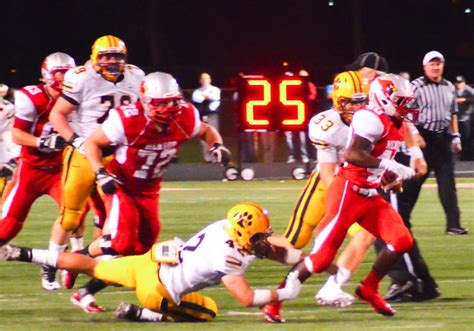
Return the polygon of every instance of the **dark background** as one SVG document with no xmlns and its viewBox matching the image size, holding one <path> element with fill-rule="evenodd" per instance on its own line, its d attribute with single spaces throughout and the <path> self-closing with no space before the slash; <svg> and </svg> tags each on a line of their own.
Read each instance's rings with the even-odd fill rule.
<svg viewBox="0 0 474 331">
<path fill-rule="evenodd" d="M 470 84 L 474 81 L 474 0 L 378 0 L 334 0 L 334 6 L 328 6 L 329 0 L 270 1 L 265 0 L 175 1 L 142 0 L 130 1 L 119 0 L 111 1 L 95 0 L 41 1 L 3 0 L 1 4 L 1 28 L 0 81 L 13 86 L 35 83 L 40 75 L 40 66 L 44 57 L 52 52 L 63 51 L 73 56 L 79 65 L 88 59 L 92 42 L 101 35 L 112 34 L 124 39 L 129 51 L 129 62 L 140 66 L 147 72 L 158 70 L 174 74 L 183 88 L 196 88 L 199 72 L 210 71 L 216 85 L 222 87 L 229 86 L 231 78 L 239 72 L 251 73 L 280 71 L 282 61 L 288 61 L 292 70 L 309 69 L 311 78 L 319 85 L 328 84 L 336 72 L 362 52 L 374 50 L 387 58 L 392 72 L 408 70 L 414 78 L 422 74 L 422 57 L 429 50 L 439 50 L 446 58 L 446 78 L 453 80 L 456 74 L 464 74 Z M 473 12 L 465 15 L 466 8 L 470 8 Z"/>
</svg>

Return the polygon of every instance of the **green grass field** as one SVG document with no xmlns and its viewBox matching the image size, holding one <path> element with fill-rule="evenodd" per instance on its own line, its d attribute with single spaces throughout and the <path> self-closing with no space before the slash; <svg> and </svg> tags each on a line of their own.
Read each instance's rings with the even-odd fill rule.
<svg viewBox="0 0 474 331">
<path fill-rule="evenodd" d="M 390 319 L 377 315 L 368 305 L 358 302 L 350 308 L 338 309 L 316 306 L 314 296 L 326 275 L 313 276 L 304 286 L 299 298 L 285 305 L 284 315 L 288 322 L 283 325 L 269 325 L 264 323 L 257 309 L 245 309 L 220 286 L 203 291 L 214 298 L 219 306 L 219 314 L 214 322 L 206 324 L 183 323 L 179 324 L 137 324 L 118 321 L 112 312 L 120 301 L 137 302 L 132 291 L 122 288 L 110 288 L 97 295 L 97 301 L 106 308 L 107 312 L 97 315 L 85 314 L 69 303 L 70 291 L 62 289 L 54 292 L 43 291 L 41 287 L 38 267 L 30 264 L 10 263 L 0 263 L 0 330 L 117 330 L 166 328 L 170 330 L 249 330 L 275 328 L 279 330 L 362 330 L 397 329 L 410 330 L 431 329 L 454 330 L 474 330 L 474 247 L 473 234 L 460 237 L 445 236 L 444 232 L 445 222 L 443 213 L 435 188 L 425 188 L 416 207 L 413 220 L 415 235 L 432 272 L 439 284 L 442 294 L 441 298 L 430 302 L 397 304 L 398 315 Z M 237 202 L 245 200 L 258 202 L 269 210 L 274 231 L 281 233 L 284 229 L 304 181 L 256 181 L 251 182 L 185 182 L 165 183 L 161 198 L 161 217 L 163 228 L 160 238 L 167 239 L 178 236 L 184 239 L 210 222 L 224 217 L 227 209 Z M 47 247 L 51 225 L 56 216 L 56 208 L 49 198 L 43 198 L 35 204 L 21 234 L 14 240 L 14 244 L 41 248 Z M 265 261 L 257 261 L 247 273 L 249 281 L 254 287 L 272 287 L 278 284 L 287 271 L 286 267 Z M 464 185 L 458 188 L 463 225 L 474 231 L 474 190 L 469 184 L 473 180 L 462 180 Z M 346 290 L 351 291 L 368 270 L 375 258 L 372 251 L 348 285 Z M 86 281 L 85 277 L 78 279 L 78 285 Z M 385 280 L 382 290 L 388 285 Z"/>
</svg>

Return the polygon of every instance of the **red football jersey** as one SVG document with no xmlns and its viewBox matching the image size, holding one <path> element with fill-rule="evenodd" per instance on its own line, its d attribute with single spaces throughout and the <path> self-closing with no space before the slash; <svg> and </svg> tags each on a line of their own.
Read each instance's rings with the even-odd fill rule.
<svg viewBox="0 0 474 331">
<path fill-rule="evenodd" d="M 164 131 L 160 131 L 156 124 L 146 116 L 140 101 L 136 103 L 119 107 L 112 110 L 108 118 L 102 125 L 102 129 L 111 142 L 117 146 L 114 160 L 108 165 L 108 171 L 114 174 L 123 184 L 124 190 L 130 193 L 141 194 L 156 194 L 160 189 L 161 179 L 164 171 L 172 159 L 178 152 L 181 143 L 196 135 L 201 125 L 197 111 L 190 102 L 182 102 L 182 110 Z"/>
<path fill-rule="evenodd" d="M 398 151 L 403 141 L 403 138 L 399 130 L 388 116 L 381 110 L 370 107 L 366 107 L 357 111 L 354 115 L 350 129 L 351 137 L 357 135 L 365 138 L 372 142 L 373 148 L 370 153 L 374 157 L 384 159 L 393 159 Z M 381 186 L 380 181 L 384 170 L 379 168 L 363 168 L 346 162 L 340 170 L 341 174 L 350 181 L 362 187 L 369 188 L 376 188 Z"/>
<path fill-rule="evenodd" d="M 43 85 L 37 85 L 26 86 L 15 92 L 15 118 L 13 126 L 18 129 L 25 131 L 37 137 L 45 137 L 55 132 L 48 119 L 50 111 L 57 100 L 48 95 Z M 43 168 L 60 168 L 62 165 L 62 151 L 42 152 L 37 148 L 22 146 L 20 156 L 23 161 L 34 167 Z"/>
</svg>

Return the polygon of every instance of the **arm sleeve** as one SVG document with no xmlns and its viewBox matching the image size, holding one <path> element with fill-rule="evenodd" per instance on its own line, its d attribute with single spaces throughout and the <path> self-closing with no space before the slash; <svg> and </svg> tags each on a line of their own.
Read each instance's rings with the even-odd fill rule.
<svg viewBox="0 0 474 331">
<path fill-rule="evenodd" d="M 244 263 L 238 258 L 233 255 L 224 255 L 222 260 L 218 262 L 216 266 L 216 270 L 226 275 L 243 275 L 245 270 Z"/>
<path fill-rule="evenodd" d="M 336 148 L 335 149 L 333 146 L 329 146 L 325 148 L 317 148 L 317 159 L 319 163 L 334 163 L 338 162 L 338 156 Z"/>
<path fill-rule="evenodd" d="M 64 79 L 63 84 L 62 96 L 72 104 L 79 105 L 82 101 L 82 86 L 81 81 L 82 83 L 81 75 L 86 75 L 85 71 L 78 73 L 74 71 L 78 69 L 71 69 L 66 72 Z"/>
<path fill-rule="evenodd" d="M 37 116 L 36 108 L 30 98 L 21 91 L 15 91 L 15 113 L 16 111 L 15 117 L 20 119 L 24 121 L 34 122 Z"/>
<path fill-rule="evenodd" d="M 121 119 L 116 109 L 112 109 L 109 114 L 108 118 L 104 122 L 101 127 L 103 131 L 112 144 L 125 144 L 126 142 L 125 134 L 123 124 Z"/>
<path fill-rule="evenodd" d="M 383 133 L 384 127 L 381 121 L 378 116 L 371 112 L 364 109 L 357 111 L 354 115 L 351 125 L 353 129 L 354 134 L 362 137 L 368 140 L 372 143 L 380 137 Z"/>
<path fill-rule="evenodd" d="M 211 101 L 209 107 L 210 110 L 215 111 L 219 107 L 221 102 L 220 103 L 221 92 L 219 88 L 215 87 L 213 87 L 209 96 L 209 100 Z"/>
<path fill-rule="evenodd" d="M 451 106 L 451 113 L 453 114 L 457 114 L 458 112 L 458 105 L 456 100 L 457 98 L 456 92 L 453 86 L 453 92 L 452 90 L 453 96 Z"/>
</svg>

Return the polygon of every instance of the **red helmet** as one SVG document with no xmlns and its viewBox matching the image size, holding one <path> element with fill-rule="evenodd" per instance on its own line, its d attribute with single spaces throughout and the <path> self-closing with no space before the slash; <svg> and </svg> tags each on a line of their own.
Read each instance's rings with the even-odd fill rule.
<svg viewBox="0 0 474 331">
<path fill-rule="evenodd" d="M 63 76 L 59 77 L 56 77 L 56 72 L 62 72 L 64 73 L 68 70 L 76 66 L 74 59 L 66 53 L 57 52 L 49 55 L 45 58 L 42 64 L 41 71 L 43 80 L 46 85 L 50 87 L 59 92 L 62 90 Z"/>
<path fill-rule="evenodd" d="M 392 74 L 386 74 L 376 78 L 370 86 L 369 95 L 369 99 L 370 103 L 384 110 L 385 113 L 389 116 L 403 119 L 407 119 L 414 123 L 418 121 L 419 109 L 411 85 L 408 80 L 398 75 Z"/>
<path fill-rule="evenodd" d="M 175 78 L 169 74 L 161 72 L 154 72 L 145 76 L 142 82 L 140 91 L 141 95 L 141 103 L 142 103 L 147 115 L 153 120 L 162 124 L 168 124 L 172 122 L 175 116 L 179 114 L 182 108 L 182 96 Z"/>
</svg>

